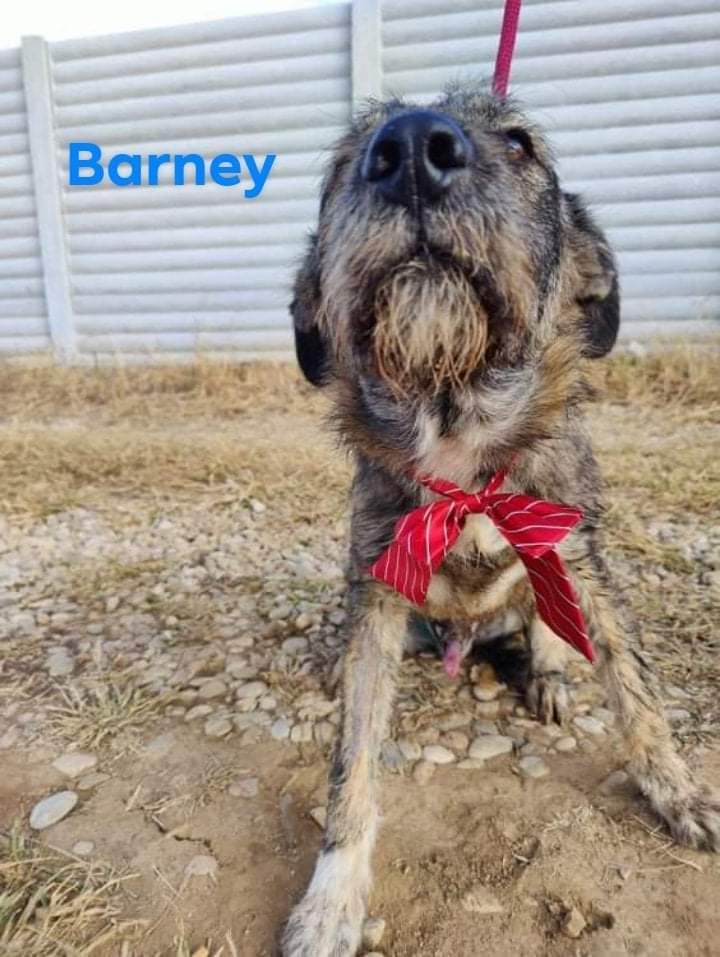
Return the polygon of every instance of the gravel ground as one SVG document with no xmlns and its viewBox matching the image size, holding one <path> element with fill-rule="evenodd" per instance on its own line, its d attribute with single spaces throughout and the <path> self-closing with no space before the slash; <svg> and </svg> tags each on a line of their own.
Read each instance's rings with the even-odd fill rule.
<svg viewBox="0 0 720 957">
<path fill-rule="evenodd" d="M 0 792 L 0 825 L 16 820 L 76 859 L 104 860 L 140 874 L 140 890 L 119 899 L 122 919 L 148 921 L 98 953 L 131 955 L 213 953 L 271 954 L 278 923 L 305 878 L 324 818 L 326 758 L 340 717 L 335 685 L 344 635 L 342 486 L 348 470 L 324 442 L 315 409 L 261 410 L 233 426 L 232 439 L 253 455 L 253 443 L 274 434 L 284 481 L 294 481 L 296 445 L 307 447 L 340 478 L 330 489 L 331 505 L 319 519 L 305 503 L 324 489 L 299 484 L 297 499 L 279 506 L 272 475 L 239 491 L 236 479 L 172 493 L 158 483 L 125 492 L 96 478 L 70 507 L 35 515 L 10 507 L 0 519 L 0 603 L 4 625 L 0 743 L 9 770 Z M 392 731 L 381 752 L 389 789 L 407 809 L 411 840 L 422 876 L 425 915 L 388 882 L 379 884 L 378 903 L 389 929 L 368 928 L 367 948 L 390 954 L 475 953 L 473 921 L 494 920 L 486 953 L 504 954 L 511 938 L 529 953 L 640 953 L 655 918 L 649 905 L 642 923 L 629 918 L 648 892 L 696 895 L 696 887 L 672 884 L 697 867 L 708 877 L 707 858 L 694 854 L 652 865 L 673 867 L 664 886 L 657 875 L 607 917 L 574 872 L 568 870 L 568 892 L 554 896 L 545 885 L 535 895 L 537 911 L 516 928 L 511 919 L 527 895 L 519 879 L 464 870 L 442 842 L 456 805 L 445 811 L 439 784 L 453 774 L 457 791 L 508 792 L 527 831 L 487 840 L 487 869 L 506 867 L 505 854 L 533 861 L 526 844 L 542 837 L 551 858 L 554 815 L 591 815 L 596 799 L 645 851 L 662 854 L 652 823 L 637 820 L 623 771 L 617 770 L 615 718 L 586 664 L 573 663 L 573 717 L 566 729 L 538 725 L 511 684 L 494 683 L 480 664 L 450 683 L 433 655 L 405 661 Z M 611 558 L 621 591 L 640 617 L 643 646 L 663 677 L 669 718 L 692 762 L 717 759 L 717 639 L 708 629 L 720 610 L 720 522 L 711 509 L 688 510 L 682 491 L 659 510 L 647 490 L 660 469 L 671 486 L 673 463 L 688 443 L 719 448 L 717 407 L 683 431 L 670 432 L 652 409 L 607 404 L 593 414 L 594 429 L 609 482 Z M 448 927 L 447 898 L 426 889 L 452 870 L 461 921 Z M 681 937 L 656 936 L 654 953 L 712 953 L 712 949 L 679 949 Z M 589 844 L 573 848 L 579 860 L 604 839 L 597 822 L 587 830 Z M 571 797 L 566 781 L 587 773 L 594 783 Z M 69 423 L 74 433 L 92 435 L 92 412 Z M 228 442 L 227 421 L 201 423 L 205 437 L 215 429 Z M 651 464 L 641 475 L 629 466 L 630 448 Z M 240 909 L 220 891 L 225 885 L 244 897 Z M 427 828 L 441 851 L 425 859 Z M 177 423 L 154 422 L 155 434 L 177 432 Z M 184 903 L 190 883 L 203 907 Z M 60 438 L 68 422 L 43 423 Z M 399 821 L 389 809 L 390 847 Z M 601 949 L 573 950 L 579 937 Z M 528 788 L 546 796 L 534 810 Z M 421 835 L 411 829 L 419 813 L 425 816 Z M 720 891 L 717 867 L 708 890 Z M 267 904 L 268 886 L 278 898 Z"/>
</svg>

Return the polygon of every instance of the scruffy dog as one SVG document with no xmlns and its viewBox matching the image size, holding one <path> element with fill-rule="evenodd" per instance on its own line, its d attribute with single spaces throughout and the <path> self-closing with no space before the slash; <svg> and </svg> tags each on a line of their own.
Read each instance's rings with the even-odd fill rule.
<svg viewBox="0 0 720 957">
<path fill-rule="evenodd" d="M 562 192 L 544 136 L 512 103 L 481 91 L 457 88 L 426 110 L 397 101 L 368 106 L 336 148 L 323 187 L 318 227 L 298 275 L 292 304 L 298 359 L 306 378 L 331 392 L 336 427 L 357 461 L 352 500 L 348 643 L 344 666 L 342 726 L 332 762 L 326 836 L 310 886 L 291 916 L 283 938 L 284 957 L 338 957 L 357 953 L 371 879 L 370 859 L 376 831 L 378 755 L 388 727 L 395 682 L 413 606 L 397 592 L 369 576 L 368 569 L 391 543 L 398 518 L 435 498 L 416 480 L 419 474 L 450 480 L 468 493 L 482 488 L 499 469 L 510 468 L 505 489 L 580 507 L 585 516 L 559 548 L 570 573 L 627 746 L 629 768 L 643 794 L 677 840 L 698 848 L 720 850 L 720 799 L 698 785 L 676 751 L 646 663 L 635 648 L 632 631 L 615 609 L 617 595 L 601 555 L 599 477 L 579 407 L 589 394 L 582 372 L 587 360 L 605 355 L 614 344 L 619 324 L 619 292 L 612 252 L 578 197 Z M 434 575 L 422 612 L 457 634 L 465 651 L 474 639 L 522 630 L 529 647 L 528 699 L 544 721 L 562 717 L 566 698 L 563 675 L 568 648 L 539 618 L 523 564 L 486 515 L 470 515 L 455 547 Z"/>
</svg>

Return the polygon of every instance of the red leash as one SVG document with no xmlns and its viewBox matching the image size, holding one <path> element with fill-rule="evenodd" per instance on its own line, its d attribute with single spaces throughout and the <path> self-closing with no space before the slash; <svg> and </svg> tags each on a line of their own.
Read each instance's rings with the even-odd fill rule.
<svg viewBox="0 0 720 957">
<path fill-rule="evenodd" d="M 495 95 L 504 97 L 507 93 L 512 60 L 516 40 L 521 4 L 522 0 L 506 0 L 505 4 L 501 31 L 495 65 L 492 88 Z"/>
</svg>

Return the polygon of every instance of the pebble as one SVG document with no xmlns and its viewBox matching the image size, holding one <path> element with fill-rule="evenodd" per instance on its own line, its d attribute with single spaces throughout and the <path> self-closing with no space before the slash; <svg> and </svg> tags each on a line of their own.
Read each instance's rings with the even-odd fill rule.
<svg viewBox="0 0 720 957">
<path fill-rule="evenodd" d="M 84 752 L 69 752 L 57 758 L 53 763 L 53 767 L 68 777 L 73 778 L 77 777 L 93 769 L 97 763 L 97 757 L 92 754 Z"/>
<path fill-rule="evenodd" d="M 198 699 L 206 701 L 224 697 L 227 692 L 227 687 L 224 681 L 218 678 L 211 678 L 203 683 L 197 690 Z"/>
<path fill-rule="evenodd" d="M 237 691 L 237 698 L 243 700 L 254 700 L 264 695 L 269 692 L 269 688 L 265 682 L 259 680 L 246 683 L 240 686 Z"/>
<path fill-rule="evenodd" d="M 569 752 L 575 750 L 577 746 L 577 740 L 571 736 L 564 736 L 557 739 L 554 743 L 555 750 L 559 752 Z"/>
<path fill-rule="evenodd" d="M 690 712 L 686 709 L 680 708 L 669 708 L 665 710 L 665 716 L 670 723 L 681 723 L 690 720 L 692 716 Z"/>
<path fill-rule="evenodd" d="M 208 718 L 204 726 L 204 732 L 206 736 L 216 738 L 224 737 L 232 731 L 233 725 L 228 717 L 221 715 L 216 715 Z"/>
<path fill-rule="evenodd" d="M 290 739 L 295 743 L 306 743 L 312 741 L 313 731 L 313 726 L 312 722 L 301 722 L 293 726 L 290 732 Z"/>
<path fill-rule="evenodd" d="M 72 853 L 79 857 L 88 857 L 93 851 L 95 846 L 93 841 L 81 840 L 75 843 L 72 848 Z"/>
<path fill-rule="evenodd" d="M 289 637 L 282 642 L 281 649 L 285 654 L 294 655 L 298 655 L 306 653 L 309 647 L 307 638 L 301 637 Z"/>
<path fill-rule="evenodd" d="M 377 917 L 366 919 L 363 924 L 362 931 L 362 943 L 365 948 L 375 948 L 379 946 L 385 933 L 386 921 L 382 918 Z"/>
<path fill-rule="evenodd" d="M 270 732 L 272 738 L 279 741 L 287 739 L 290 735 L 291 725 L 287 719 L 282 718 L 277 720 L 271 725 Z"/>
<path fill-rule="evenodd" d="M 479 770 L 484 769 L 485 766 L 484 761 L 472 758 L 462 760 L 458 763 L 457 767 L 462 770 Z"/>
<path fill-rule="evenodd" d="M 597 707 L 591 712 L 591 716 L 603 723 L 607 727 L 611 727 L 614 725 L 616 716 L 614 712 L 607 708 L 601 707 Z"/>
<path fill-rule="evenodd" d="M 579 715 L 573 718 L 574 725 L 585 733 L 590 735 L 597 736 L 604 734 L 605 728 L 603 724 L 596 718 L 586 715 Z"/>
<path fill-rule="evenodd" d="M 296 709 L 301 720 L 323 718 L 330 714 L 336 709 L 337 703 L 316 692 L 306 692 L 298 697 L 294 703 Z"/>
<path fill-rule="evenodd" d="M 500 901 L 492 892 L 482 885 L 477 885 L 463 896 L 461 903 L 464 910 L 470 913 L 486 916 L 496 915 L 503 913 L 504 907 Z"/>
<path fill-rule="evenodd" d="M 298 630 L 303 631 L 310 628 L 313 623 L 313 619 L 309 614 L 305 613 L 300 613 L 295 620 L 295 626 Z M 293 640 L 292 638 L 287 640 Z"/>
<path fill-rule="evenodd" d="M 74 661 L 65 650 L 59 650 L 50 654 L 46 661 L 46 666 L 51 677 L 60 677 L 72 674 L 74 670 Z"/>
<path fill-rule="evenodd" d="M 212 855 L 197 855 L 190 860 L 185 868 L 185 876 L 190 877 L 209 876 L 215 878 L 218 868 L 218 862 Z"/>
<path fill-rule="evenodd" d="M 465 753 L 469 745 L 469 736 L 463 732 L 456 730 L 445 732 L 442 736 L 442 743 L 454 751 L 460 753 Z"/>
<path fill-rule="evenodd" d="M 201 705 L 197 705 L 190 709 L 189 709 L 184 718 L 185 722 L 191 722 L 199 718 L 206 717 L 214 712 L 213 706 L 206 704 Z"/>
<path fill-rule="evenodd" d="M 571 907 L 565 917 L 563 924 L 563 930 L 566 936 L 575 939 L 579 938 L 587 926 L 585 919 L 577 907 Z"/>
<path fill-rule="evenodd" d="M 600 792 L 604 794 L 610 794 L 624 789 L 630 780 L 629 774 L 620 768 L 610 774 L 599 786 Z"/>
<path fill-rule="evenodd" d="M 268 617 L 271 621 L 286 622 L 293 610 L 291 605 L 287 603 L 282 603 L 270 611 Z"/>
<path fill-rule="evenodd" d="M 30 815 L 30 826 L 36 830 L 42 830 L 55 824 L 68 815 L 78 803 L 79 797 L 75 791 L 65 790 L 51 795 L 35 804 Z"/>
<path fill-rule="evenodd" d="M 257 796 L 259 788 L 259 782 L 257 778 L 242 778 L 230 784 L 228 788 L 228 792 L 232 797 L 253 798 Z"/>
<path fill-rule="evenodd" d="M 427 784 L 435 773 L 436 765 L 430 762 L 424 760 L 420 760 L 414 766 L 412 774 L 414 780 L 417 784 L 422 786 Z"/>
<path fill-rule="evenodd" d="M 255 669 L 248 664 L 244 659 L 237 659 L 228 663 L 225 669 L 227 675 L 237 680 L 245 680 L 254 677 L 255 673 Z"/>
<path fill-rule="evenodd" d="M 523 777 L 534 779 L 545 777 L 549 774 L 549 768 L 541 758 L 533 755 L 530 755 L 522 758 L 519 762 L 519 770 Z"/>
<path fill-rule="evenodd" d="M 469 751 L 469 757 L 475 759 L 485 761 L 501 755 L 510 753 L 513 748 L 513 740 L 509 737 L 496 734 L 480 735 L 471 743 Z"/>
<path fill-rule="evenodd" d="M 325 806 L 318 806 L 310 810 L 310 816 L 321 830 L 325 830 L 327 821 L 327 810 Z"/>
<path fill-rule="evenodd" d="M 407 738 L 401 738 L 396 742 L 403 755 L 407 761 L 415 761 L 420 759 L 422 754 L 421 746 L 416 742 Z"/>
<path fill-rule="evenodd" d="M 440 765 L 449 764 L 455 762 L 455 756 L 451 750 L 441 745 L 429 745 L 423 748 L 422 754 L 425 761 L 433 764 Z"/>
<path fill-rule="evenodd" d="M 441 718 L 437 723 L 437 727 L 444 732 L 452 731 L 467 726 L 470 720 L 469 715 L 459 712 L 453 712 Z"/>
<path fill-rule="evenodd" d="M 487 720 L 478 720 L 473 722 L 472 727 L 472 731 L 476 736 L 483 735 L 498 734 L 498 727 L 496 722 Z"/>
</svg>

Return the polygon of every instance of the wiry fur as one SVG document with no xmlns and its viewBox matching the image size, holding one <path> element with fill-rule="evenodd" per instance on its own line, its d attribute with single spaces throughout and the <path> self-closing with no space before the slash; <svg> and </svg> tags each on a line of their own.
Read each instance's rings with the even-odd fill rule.
<svg viewBox="0 0 720 957">
<path fill-rule="evenodd" d="M 337 957 L 356 953 L 370 878 L 369 860 L 377 821 L 378 755 L 387 725 L 411 608 L 399 595 L 368 578 L 367 569 L 389 544 L 397 518 L 431 496 L 413 477 L 423 471 L 456 482 L 470 492 L 483 486 L 495 471 L 513 462 L 506 488 L 582 507 L 585 519 L 560 546 L 578 592 L 604 680 L 618 713 L 636 783 L 677 839 L 699 848 L 720 849 L 720 802 L 696 783 L 674 748 L 655 685 L 623 613 L 602 557 L 600 479 L 582 418 L 582 403 L 591 396 L 584 380 L 584 360 L 604 355 L 613 346 L 619 321 L 618 284 L 611 250 L 579 199 L 560 190 L 547 143 L 513 104 L 476 90 L 455 89 L 433 107 L 461 126 L 473 144 L 473 158 L 439 203 L 426 203 L 418 196 L 409 207 L 387 203 L 358 173 L 370 138 L 383 123 L 413 108 L 400 102 L 369 105 L 337 147 L 324 184 L 318 228 L 298 275 L 292 309 L 300 364 L 310 381 L 328 387 L 333 400 L 333 424 L 358 463 L 352 493 L 348 642 L 343 681 L 343 721 L 334 756 L 325 844 L 308 892 L 292 914 L 282 942 L 285 957 Z M 532 592 L 517 557 L 479 516 L 469 519 L 458 543 L 433 577 L 424 612 L 463 640 L 466 651 L 474 640 L 522 628 L 530 648 L 527 697 L 543 720 L 562 719 L 568 701 L 562 676 L 567 649 L 537 617 Z M 522 157 L 508 149 L 507 133 L 518 130 L 528 149 Z"/>
<path fill-rule="evenodd" d="M 464 386 L 483 361 L 487 340 L 487 314 L 477 303 L 470 284 L 459 268 L 450 267 L 435 274 L 426 260 L 414 260 L 396 268 L 378 287 L 374 302 L 375 325 L 372 336 L 377 366 L 380 375 L 393 393 L 406 398 L 422 389 L 434 396 L 446 384 L 456 387 Z"/>
</svg>

